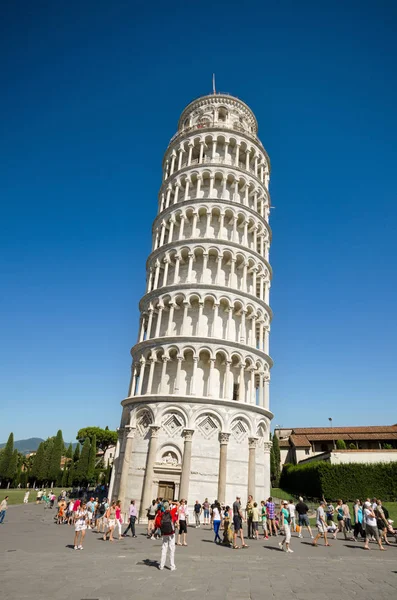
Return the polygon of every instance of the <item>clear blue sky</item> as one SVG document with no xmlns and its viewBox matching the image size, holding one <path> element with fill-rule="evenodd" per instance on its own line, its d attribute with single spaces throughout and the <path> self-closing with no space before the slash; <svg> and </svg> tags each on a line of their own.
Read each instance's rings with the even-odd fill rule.
<svg viewBox="0 0 397 600">
<path fill-rule="evenodd" d="M 126 396 L 130 372 L 130 349 L 137 339 L 138 303 L 145 287 L 145 261 L 150 249 L 152 221 L 156 212 L 162 157 L 184 106 L 195 97 L 211 92 L 211 73 L 216 72 L 218 88 L 246 100 L 258 118 L 260 137 L 271 158 L 272 230 L 271 262 L 274 270 L 271 303 L 274 314 L 270 349 L 275 362 L 272 374 L 271 401 L 275 424 L 325 426 L 332 415 L 335 425 L 396 423 L 397 370 L 396 366 L 397 92 L 397 6 L 394 1 L 317 3 L 313 1 L 293 2 L 136 3 L 131 1 L 9 2 L 1 19 L 0 44 L 2 67 L 0 158 L 1 235 L 0 240 L 0 442 L 13 430 L 17 438 L 52 435 L 61 426 L 66 439 L 73 439 L 79 426 L 118 426 L 121 400 Z"/>
</svg>

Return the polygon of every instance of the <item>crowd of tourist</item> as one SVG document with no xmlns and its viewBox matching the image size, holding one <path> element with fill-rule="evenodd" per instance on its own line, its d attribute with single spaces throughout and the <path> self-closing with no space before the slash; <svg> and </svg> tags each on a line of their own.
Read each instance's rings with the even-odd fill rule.
<svg viewBox="0 0 397 600">
<path fill-rule="evenodd" d="M 211 504 L 207 498 L 203 501 L 195 500 L 192 511 L 192 519 L 185 499 L 170 501 L 160 498 L 154 499 L 146 511 L 147 523 L 146 535 L 149 540 L 163 539 L 160 569 L 164 568 L 166 558 L 169 553 L 171 570 L 175 569 L 175 546 L 188 546 L 188 525 L 195 528 L 206 527 L 213 529 L 214 542 L 235 549 L 248 549 L 247 540 L 268 539 L 279 536 L 278 548 L 292 554 L 291 541 L 293 536 L 301 540 L 306 530 L 314 548 L 322 538 L 325 547 L 330 546 L 329 539 L 336 539 L 339 534 L 346 540 L 356 541 L 361 538 L 367 551 L 372 540 L 383 551 L 393 537 L 397 543 L 397 532 L 387 510 L 380 499 L 374 498 L 363 501 L 357 499 L 351 507 L 341 499 L 334 503 L 323 498 L 314 513 L 301 496 L 298 502 L 283 500 L 278 507 L 272 497 L 258 503 L 249 495 L 244 508 L 238 495 L 232 506 L 222 505 L 216 500 Z M 120 501 L 110 501 L 106 498 L 91 497 L 73 498 L 64 489 L 57 499 L 53 491 L 40 490 L 37 494 L 36 503 L 43 503 L 49 508 L 58 507 L 53 519 L 59 525 L 74 526 L 74 550 L 82 550 L 86 531 L 90 529 L 101 535 L 104 541 L 114 542 L 126 537 L 136 538 L 137 508 L 133 499 L 124 511 Z M 0 506 L 0 524 L 4 519 L 8 499 L 6 496 Z M 316 536 L 313 531 L 310 520 L 315 520 Z M 29 501 L 25 494 L 24 502 Z"/>
<path fill-rule="evenodd" d="M 148 540 L 163 539 L 162 567 L 168 553 L 173 567 L 175 546 L 188 546 L 188 522 L 190 518 L 194 528 L 209 527 L 214 531 L 214 543 L 237 549 L 249 548 L 245 540 L 258 540 L 281 536 L 277 546 L 282 550 L 292 554 L 291 541 L 293 535 L 302 540 L 306 529 L 314 548 L 322 538 L 325 546 L 330 546 L 329 537 L 336 539 L 339 533 L 346 539 L 354 541 L 360 537 L 364 542 L 364 548 L 368 550 L 370 541 L 375 541 L 381 550 L 390 543 L 388 536 L 397 536 L 387 510 L 379 499 L 357 500 L 352 507 L 339 499 L 335 505 L 323 499 L 315 511 L 316 536 L 310 524 L 309 507 L 301 496 L 296 504 L 293 500 L 284 500 L 278 508 L 272 497 L 257 503 L 250 495 L 244 508 L 238 496 L 232 506 L 222 505 L 216 500 L 210 505 L 207 497 L 201 504 L 197 499 L 193 506 L 192 520 L 185 498 L 178 501 L 166 501 L 160 498 L 154 499 L 146 511 Z M 86 530 L 90 529 L 102 534 L 104 540 L 114 542 L 131 534 L 132 539 L 137 537 L 135 528 L 138 518 L 135 500 L 131 501 L 124 517 L 121 502 L 91 497 L 87 500 L 73 499 L 68 500 L 61 495 L 58 499 L 57 523 L 75 525 L 74 550 L 82 550 Z M 243 526 L 246 522 L 246 536 Z"/>
</svg>

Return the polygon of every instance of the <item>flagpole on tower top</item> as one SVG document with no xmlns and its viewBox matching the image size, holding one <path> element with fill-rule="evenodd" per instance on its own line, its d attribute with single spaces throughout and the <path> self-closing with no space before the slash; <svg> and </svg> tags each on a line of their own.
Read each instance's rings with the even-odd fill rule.
<svg viewBox="0 0 397 600">
<path fill-rule="evenodd" d="M 213 92 L 214 96 L 216 94 L 215 79 L 215 74 L 213 74 L 212 79 L 213 88 Z"/>
</svg>

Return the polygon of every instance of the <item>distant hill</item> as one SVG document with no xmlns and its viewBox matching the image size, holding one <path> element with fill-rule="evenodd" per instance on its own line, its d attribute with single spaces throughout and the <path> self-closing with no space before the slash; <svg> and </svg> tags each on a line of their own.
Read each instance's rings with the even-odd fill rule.
<svg viewBox="0 0 397 600">
<path fill-rule="evenodd" d="M 43 439 L 39 438 L 31 438 L 23 440 L 18 440 L 14 442 L 14 448 L 15 448 L 22 453 L 32 452 L 36 451 L 40 443 L 44 441 Z M 1 443 L 0 448 L 3 448 L 7 443 Z"/>
<path fill-rule="evenodd" d="M 30 452 L 35 452 L 37 449 L 40 443 L 44 441 L 43 439 L 39 438 L 30 438 L 23 440 L 18 440 L 14 442 L 14 447 L 20 452 L 26 454 Z M 4 447 L 7 443 L 0 443 L 0 449 Z M 79 442 L 73 442 L 73 449 L 74 449 Z M 65 441 L 65 446 L 68 447 L 69 443 Z"/>
</svg>

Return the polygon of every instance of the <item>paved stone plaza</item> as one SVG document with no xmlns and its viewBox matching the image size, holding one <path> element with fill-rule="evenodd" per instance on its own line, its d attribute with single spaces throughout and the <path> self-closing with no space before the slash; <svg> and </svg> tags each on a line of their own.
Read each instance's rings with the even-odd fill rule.
<svg viewBox="0 0 397 600">
<path fill-rule="evenodd" d="M 379 552 L 372 543 L 370 552 L 364 552 L 362 543 L 332 541 L 332 548 L 312 548 L 309 539 L 300 540 L 292 538 L 293 555 L 280 552 L 275 541 L 251 541 L 248 549 L 235 551 L 212 544 L 212 533 L 207 529 L 189 528 L 187 548 L 176 547 L 176 572 L 159 571 L 157 567 L 162 543 L 146 540 L 143 527 L 137 527 L 138 539 L 127 538 L 113 544 L 101 541 L 100 536 L 88 530 L 83 551 L 74 551 L 72 547 L 74 530 L 68 526 L 58 526 L 53 523 L 54 512 L 39 505 L 10 507 L 4 524 L 0 526 L 1 555 L 0 562 L 0 596 L 9 600 L 36 600 L 46 598 L 61 600 L 123 600 L 128 598 L 197 599 L 259 600 L 265 598 L 307 600 L 377 600 L 397 598 L 397 546 L 390 547 L 387 552 Z"/>
</svg>

